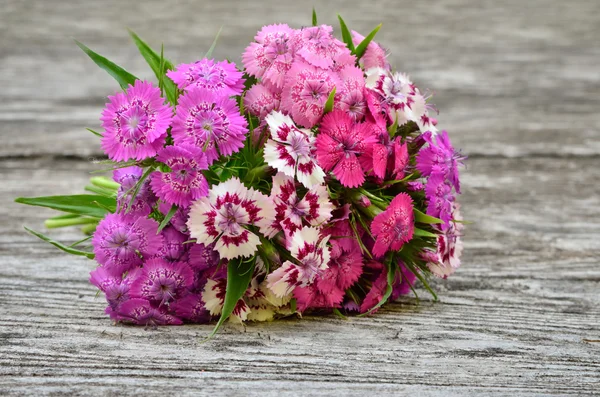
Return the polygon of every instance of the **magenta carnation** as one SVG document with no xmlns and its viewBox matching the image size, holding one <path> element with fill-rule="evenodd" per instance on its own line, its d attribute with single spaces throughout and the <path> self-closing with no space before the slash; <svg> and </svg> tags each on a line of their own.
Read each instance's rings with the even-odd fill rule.
<svg viewBox="0 0 600 397">
<path fill-rule="evenodd" d="M 464 159 L 453 147 L 446 131 L 443 131 L 439 134 L 434 136 L 429 132 L 422 135 L 423 139 L 430 145 L 420 150 L 416 158 L 416 167 L 423 177 L 427 177 L 431 175 L 435 169 L 446 177 L 454 187 L 459 194 L 460 192 L 459 172 L 458 169 Z"/>
<path fill-rule="evenodd" d="M 141 255 L 145 257 L 151 257 L 159 251 L 163 241 L 161 235 L 157 234 L 158 226 L 156 221 L 144 218 L 135 218 L 131 216 L 119 214 L 109 214 L 99 223 L 92 240 L 96 260 L 111 274 L 118 275 L 142 264 Z"/>
<path fill-rule="evenodd" d="M 130 215 L 135 216 L 147 217 L 152 212 L 152 208 L 156 202 L 157 198 L 152 191 L 148 180 L 144 181 L 141 185 L 135 197 L 132 197 L 135 187 L 145 171 L 139 167 L 133 166 L 131 167 L 120 168 L 113 171 L 113 179 L 120 184 L 117 194 L 117 212 L 125 212 Z"/>
<path fill-rule="evenodd" d="M 105 130 L 101 142 L 102 148 L 111 160 L 117 161 L 140 160 L 156 155 L 157 151 L 164 145 L 167 130 L 171 123 L 173 116 L 172 108 L 165 104 L 165 100 L 161 96 L 160 89 L 148 82 L 137 80 L 134 85 L 130 85 L 124 93 L 120 92 L 108 98 L 109 100 L 101 116 L 102 126 Z"/>
<path fill-rule="evenodd" d="M 411 197 L 405 193 L 400 193 L 391 201 L 387 209 L 375 217 L 371 225 L 371 231 L 376 240 L 373 249 L 373 254 L 377 257 L 381 257 L 389 250 L 397 251 L 401 248 L 403 244 L 411 240 L 414 232 L 414 226 L 413 203 Z"/>
<path fill-rule="evenodd" d="M 185 144 L 181 144 L 176 146 L 168 146 L 162 149 L 158 152 L 157 160 L 167 165 L 171 171 L 167 172 L 163 172 L 155 171 L 151 177 L 151 185 L 152 189 L 158 197 L 167 203 L 184 207 L 188 207 L 192 201 L 207 195 L 208 191 L 208 183 L 201 171 L 208 169 L 208 165 L 205 154 L 202 150 L 195 146 Z"/>
<path fill-rule="evenodd" d="M 200 88 L 196 88 L 185 93 L 179 100 L 171 133 L 176 145 L 183 144 L 195 145 L 206 153 L 207 159 L 209 165 L 221 155 L 229 156 L 244 146 L 245 135 L 248 131 L 246 119 L 241 115 L 235 100 L 225 97 L 219 97 L 209 91 Z"/>
<path fill-rule="evenodd" d="M 225 96 L 227 97 L 241 95 L 244 88 L 244 84 L 243 73 L 238 70 L 235 64 L 227 61 L 216 62 L 210 59 L 203 59 L 193 63 L 187 64 L 181 64 L 173 71 L 167 71 L 167 76 L 177 84 L 178 88 L 186 90 L 190 90 L 196 87 L 205 89 L 213 93 L 217 96 Z"/>
<path fill-rule="evenodd" d="M 136 298 L 123 303 L 117 313 L 117 318 L 121 321 L 138 325 L 150 326 L 151 327 L 162 325 L 179 325 L 183 322 L 178 318 L 172 315 L 168 314 L 166 310 L 162 308 L 158 308 L 152 305 L 148 300 Z"/>
<path fill-rule="evenodd" d="M 323 114 L 325 105 L 329 96 L 335 87 L 341 87 L 340 80 L 336 73 L 327 70 L 321 69 L 303 62 L 295 62 L 287 74 L 286 81 L 282 94 L 281 109 L 291 114 L 294 121 L 298 124 L 306 128 L 312 128 L 321 118 Z"/>
<path fill-rule="evenodd" d="M 147 299 L 160 305 L 167 304 L 183 295 L 191 285 L 194 279 L 192 271 L 186 263 L 182 262 L 170 262 L 160 258 L 154 258 L 145 262 L 142 270 L 131 286 L 131 295 L 135 297 Z"/>
<path fill-rule="evenodd" d="M 332 170 L 334 174 L 345 187 L 358 187 L 365 181 L 365 171 L 369 166 L 368 161 L 365 165 L 363 156 L 371 149 L 371 145 L 377 141 L 368 124 L 358 124 L 353 121 L 352 117 L 345 112 L 336 110 L 324 117 L 321 126 L 321 131 L 317 138 L 316 145 L 317 149 L 316 153 L 319 164 L 326 171 Z"/>
</svg>

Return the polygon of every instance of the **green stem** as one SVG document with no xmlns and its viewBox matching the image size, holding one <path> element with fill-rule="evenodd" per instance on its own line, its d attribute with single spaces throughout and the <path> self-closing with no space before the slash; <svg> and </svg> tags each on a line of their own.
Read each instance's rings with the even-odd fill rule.
<svg viewBox="0 0 600 397">
<path fill-rule="evenodd" d="M 49 229 L 65 227 L 77 225 L 82 225 L 97 224 L 100 220 L 96 218 L 86 217 L 75 217 L 77 218 L 59 219 L 47 219 L 45 222 L 45 227 Z"/>
<path fill-rule="evenodd" d="M 265 164 L 265 165 L 260 166 L 252 169 L 247 173 L 244 179 L 244 181 L 250 184 L 252 184 L 255 180 L 259 180 L 263 179 L 266 175 L 266 172 L 269 166 Z"/>
<path fill-rule="evenodd" d="M 97 223 L 93 224 L 91 224 L 85 225 L 81 228 L 82 232 L 87 235 L 90 235 L 95 232 L 95 231 L 97 227 Z"/>
<path fill-rule="evenodd" d="M 90 180 L 91 184 L 101 188 L 117 191 L 119 189 L 120 185 L 120 184 L 109 179 L 104 177 L 92 177 Z"/>
</svg>

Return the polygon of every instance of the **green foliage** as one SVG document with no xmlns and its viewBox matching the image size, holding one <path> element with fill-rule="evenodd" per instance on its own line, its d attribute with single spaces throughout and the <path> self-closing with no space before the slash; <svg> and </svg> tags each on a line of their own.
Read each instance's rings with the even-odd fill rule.
<svg viewBox="0 0 600 397">
<path fill-rule="evenodd" d="M 338 18 L 340 23 L 340 27 L 342 35 L 342 40 L 347 46 L 352 53 L 354 53 L 355 49 L 354 44 L 352 40 L 352 35 L 346 24 L 340 15 L 338 13 Z"/>
<path fill-rule="evenodd" d="M 318 25 L 318 21 L 316 11 L 314 7 L 313 6 L 312 15 L 312 26 L 316 26 Z"/>
<path fill-rule="evenodd" d="M 100 133 L 93 130 L 89 128 L 86 128 L 86 130 L 87 130 L 93 134 L 99 137 L 103 137 L 104 136 Z"/>
<path fill-rule="evenodd" d="M 437 218 L 427 215 L 415 208 L 413 209 L 415 222 L 429 224 L 439 224 L 444 223 L 441 219 Z"/>
<path fill-rule="evenodd" d="M 139 51 L 155 74 L 159 82 L 159 84 L 164 91 L 169 102 L 176 105 L 178 94 L 177 87 L 173 81 L 168 78 L 164 79 L 167 70 L 173 70 L 175 68 L 172 62 L 164 58 L 162 48 L 161 49 L 161 54 L 157 53 L 133 31 L 129 30 L 129 33 L 137 47 Z"/>
<path fill-rule="evenodd" d="M 363 56 L 368 46 L 382 26 L 382 24 L 379 24 L 374 30 L 370 32 L 368 36 L 366 36 L 364 40 L 355 48 L 354 55 L 356 55 L 358 61 L 362 56 Z"/>
<path fill-rule="evenodd" d="M 176 205 L 172 205 L 172 206 L 160 224 L 157 231 L 157 234 L 161 232 L 168 224 L 171 219 L 174 215 L 177 212 L 178 208 Z"/>
<path fill-rule="evenodd" d="M 225 298 L 220 318 L 209 338 L 213 337 L 218 331 L 221 326 L 229 317 L 235 308 L 236 304 L 243 296 L 249 285 L 252 278 L 256 261 L 256 256 L 249 259 L 239 258 L 228 261 L 227 282 Z"/>
<path fill-rule="evenodd" d="M 384 262 L 387 270 L 387 285 L 386 290 L 381 300 L 372 308 L 367 312 L 360 315 L 361 316 L 369 315 L 386 303 L 391 295 L 393 291 L 393 286 L 396 276 L 396 271 L 397 265 L 392 263 L 392 255 L 388 255 L 388 259 Z"/>
<path fill-rule="evenodd" d="M 116 209 L 116 199 L 98 195 L 72 195 L 68 196 L 56 196 L 34 197 L 30 198 L 22 197 L 15 199 L 15 202 L 28 205 L 44 207 L 73 214 L 102 218 L 109 212 L 114 212 Z"/>
<path fill-rule="evenodd" d="M 125 70 L 111 61 L 100 55 L 96 53 L 86 46 L 75 39 L 75 43 L 101 68 L 107 72 L 118 82 L 120 86 L 123 90 L 127 89 L 128 85 L 133 85 L 138 78 Z"/>
<path fill-rule="evenodd" d="M 213 52 L 216 47 L 217 43 L 223 28 L 223 26 L 221 26 L 214 39 L 211 45 L 211 46 L 207 52 L 204 56 L 206 58 L 211 58 Z"/>
<path fill-rule="evenodd" d="M 334 87 L 327 100 L 324 107 L 324 112 L 325 114 L 330 112 L 332 111 L 334 107 L 334 103 L 336 92 L 336 87 Z"/>
<path fill-rule="evenodd" d="M 26 227 L 24 227 L 26 231 L 42 240 L 47 242 L 59 249 L 65 252 L 73 255 L 84 256 L 90 259 L 94 259 L 95 256 L 93 252 L 89 252 L 76 249 L 71 246 L 67 246 L 44 235 L 40 233 L 30 229 Z"/>
</svg>

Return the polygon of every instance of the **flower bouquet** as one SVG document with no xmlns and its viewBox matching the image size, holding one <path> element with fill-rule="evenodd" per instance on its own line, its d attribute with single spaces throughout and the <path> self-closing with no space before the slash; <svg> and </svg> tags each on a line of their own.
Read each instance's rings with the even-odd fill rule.
<svg viewBox="0 0 600 397">
<path fill-rule="evenodd" d="M 89 279 L 107 298 L 107 314 L 116 322 L 149 326 L 217 322 L 215 332 L 224 321 L 262 321 L 302 313 L 370 314 L 386 302 L 413 291 L 417 280 L 436 297 L 427 280 L 432 276 L 447 278 L 460 265 L 462 223 L 455 197 L 460 191 L 458 168 L 464 159 L 455 151 L 445 131 L 438 132 L 429 99 L 405 74 L 393 71 L 384 49 L 373 40 L 381 25 L 365 37 L 350 30 L 340 16 L 342 41 L 334 37 L 332 26 L 318 25 L 313 11 L 313 26 L 295 29 L 281 23 L 263 27 L 241 56 L 243 69 L 229 61 L 211 59 L 212 48 L 201 60 L 176 66 L 131 32 L 132 38 L 158 79 L 156 83 L 142 80 L 78 42 L 87 55 L 118 82 L 122 90 L 109 97 L 100 119 L 104 132 L 95 132 L 108 159 L 101 162 L 112 177 L 95 176 L 85 188 L 90 194 L 16 199 L 21 203 L 52 208 L 66 213 L 46 220 L 47 228 L 81 225 L 87 237 L 68 246 L 32 230 L 26 230 L 66 252 L 95 260 L 98 264 Z"/>
</svg>

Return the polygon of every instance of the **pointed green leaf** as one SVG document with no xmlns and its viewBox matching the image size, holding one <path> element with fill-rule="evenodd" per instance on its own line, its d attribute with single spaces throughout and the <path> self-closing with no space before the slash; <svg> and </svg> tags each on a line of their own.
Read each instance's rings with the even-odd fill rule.
<svg viewBox="0 0 600 397">
<path fill-rule="evenodd" d="M 338 18 L 340 23 L 340 27 L 342 35 L 343 42 L 347 45 L 351 52 L 354 52 L 355 50 L 354 44 L 352 40 L 352 35 L 342 17 L 338 14 Z"/>
<path fill-rule="evenodd" d="M 145 181 L 154 170 L 154 168 L 153 167 L 149 167 L 140 178 L 132 188 L 125 193 L 125 195 L 129 194 L 131 191 L 131 198 L 126 210 L 127 214 L 131 209 L 136 197 Z"/>
<path fill-rule="evenodd" d="M 382 24 L 379 24 L 355 49 L 354 54 L 356 55 L 357 59 L 358 60 L 363 56 L 368 46 L 382 26 Z"/>
<path fill-rule="evenodd" d="M 315 8 L 313 6 L 312 15 L 312 26 L 317 26 L 318 24 L 317 16 Z"/>
<path fill-rule="evenodd" d="M 249 285 L 253 275 L 256 257 L 248 259 L 243 258 L 230 260 L 228 264 L 227 282 L 225 298 L 220 318 L 209 338 L 215 335 L 225 320 L 227 320 L 233 311 L 237 303 L 243 296 Z"/>
<path fill-rule="evenodd" d="M 133 85 L 138 78 L 125 70 L 111 61 L 96 53 L 86 46 L 79 41 L 75 40 L 75 42 L 96 64 L 107 72 L 118 82 L 120 86 L 123 90 L 127 89 L 128 85 Z"/>
<path fill-rule="evenodd" d="M 415 275 L 432 296 L 437 302 L 438 298 L 435 292 L 429 285 L 427 281 L 420 272 L 416 270 L 413 264 L 409 261 L 404 261 L 405 266 Z"/>
<path fill-rule="evenodd" d="M 26 231 L 33 235 L 65 252 L 73 255 L 84 256 L 90 259 L 94 259 L 95 256 L 93 252 L 82 251 L 65 245 L 50 238 L 38 232 L 32 230 L 26 227 L 24 227 Z"/>
<path fill-rule="evenodd" d="M 389 127 L 388 126 L 388 131 L 390 138 L 394 138 L 394 137 L 396 134 L 398 127 L 398 114 L 396 113 L 395 119 L 393 124 Z"/>
<path fill-rule="evenodd" d="M 172 205 L 172 206 L 168 212 L 165 216 L 163 220 L 160 224 L 157 231 L 157 234 L 161 232 L 168 224 L 171 219 L 174 215 L 177 212 L 178 208 L 176 205 Z"/>
<path fill-rule="evenodd" d="M 158 80 L 162 82 L 166 96 L 169 102 L 176 105 L 177 99 L 177 87 L 171 79 L 167 78 L 165 80 L 164 76 L 167 70 L 172 70 L 176 67 L 171 62 L 163 57 L 161 63 L 161 56 L 158 54 L 133 31 L 129 30 L 129 33 L 137 47 L 139 51 L 153 71 Z"/>
<path fill-rule="evenodd" d="M 325 114 L 330 112 L 333 110 L 334 106 L 334 102 L 336 91 L 336 87 L 334 87 L 328 98 L 327 102 L 325 103 L 324 112 Z"/>
<path fill-rule="evenodd" d="M 413 210 L 414 214 L 415 222 L 430 224 L 439 224 L 444 223 L 444 221 L 438 218 L 437 218 L 427 215 L 420 211 L 415 208 Z"/>
<path fill-rule="evenodd" d="M 296 313 L 297 311 L 297 300 L 296 298 L 292 298 L 290 301 L 290 310 L 292 314 Z"/>
<path fill-rule="evenodd" d="M 44 224 L 47 229 L 66 227 L 71 226 L 93 224 L 98 224 L 99 220 L 98 218 L 90 217 L 84 217 L 76 216 L 75 218 L 61 219 L 47 219 Z"/>
<path fill-rule="evenodd" d="M 211 46 L 207 52 L 204 57 L 206 58 L 210 58 L 215 49 L 219 38 L 223 28 L 223 26 L 221 26 L 214 39 L 211 45 Z"/>
<path fill-rule="evenodd" d="M 433 238 L 437 238 L 438 237 L 436 234 L 432 233 L 426 231 L 421 229 L 415 228 L 414 231 L 414 236 L 427 237 Z"/>
<path fill-rule="evenodd" d="M 103 137 L 104 136 L 100 133 L 93 130 L 89 128 L 86 128 L 86 130 L 87 130 L 95 135 L 99 137 Z"/>
<path fill-rule="evenodd" d="M 106 208 L 110 208 L 113 213 L 116 209 L 116 199 L 105 197 L 98 195 L 73 195 L 69 196 L 57 196 L 35 197 L 28 198 L 22 197 L 15 199 L 15 202 L 28 205 L 45 207 L 60 211 L 81 215 L 102 218 L 109 212 Z M 102 204 L 105 208 L 101 208 L 97 203 Z"/>
</svg>

